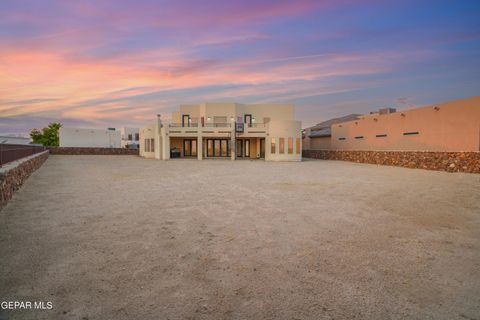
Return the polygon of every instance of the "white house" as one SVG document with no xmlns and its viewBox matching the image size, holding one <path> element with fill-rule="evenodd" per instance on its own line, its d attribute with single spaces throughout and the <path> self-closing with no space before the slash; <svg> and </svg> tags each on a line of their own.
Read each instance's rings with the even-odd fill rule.
<svg viewBox="0 0 480 320">
<path fill-rule="evenodd" d="M 243 159 L 263 159 L 267 161 L 301 161 L 301 122 L 296 120 L 294 114 L 294 106 L 287 104 L 249 104 L 227 103 L 205 103 L 194 105 L 181 105 L 179 111 L 172 112 L 172 122 L 164 125 L 159 118 L 157 123 L 145 126 L 140 131 L 140 149 L 139 153 L 142 157 L 166 160 L 172 158 L 195 158 L 199 160 L 210 158 L 238 160 Z"/>
<path fill-rule="evenodd" d="M 121 147 L 124 148 L 138 148 L 139 144 L 139 128 L 123 127 L 125 128 L 120 128 L 121 138 Z"/>
<path fill-rule="evenodd" d="M 59 131 L 59 143 L 60 147 L 88 147 L 111 148 L 121 148 L 121 133 L 113 128 L 103 130 L 97 129 L 75 128 L 61 127 Z"/>
</svg>

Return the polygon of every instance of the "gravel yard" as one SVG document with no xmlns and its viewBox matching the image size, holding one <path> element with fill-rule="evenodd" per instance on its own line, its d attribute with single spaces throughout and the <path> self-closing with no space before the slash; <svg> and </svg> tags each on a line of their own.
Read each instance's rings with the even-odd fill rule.
<svg viewBox="0 0 480 320">
<path fill-rule="evenodd" d="M 0 319 L 351 319 L 480 319 L 480 175 L 430 171 L 332 161 L 312 161 L 277 163 L 259 161 L 195 160 L 157 161 L 131 156 L 55 156 L 49 158 L 0 213 L 0 301 L 51 301 L 53 310 L 0 310 Z"/>
</svg>

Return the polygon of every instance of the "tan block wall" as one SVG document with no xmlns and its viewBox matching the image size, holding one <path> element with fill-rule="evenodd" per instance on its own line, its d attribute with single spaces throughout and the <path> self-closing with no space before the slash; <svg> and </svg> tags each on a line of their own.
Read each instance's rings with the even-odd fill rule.
<svg viewBox="0 0 480 320">
<path fill-rule="evenodd" d="M 480 151 L 480 96 L 468 99 L 460 100 L 444 104 L 436 105 L 384 115 L 370 115 L 362 119 L 332 125 L 332 132 L 331 149 L 338 150 L 397 150 L 420 151 Z M 419 135 L 403 135 L 407 132 L 419 132 Z M 385 133 L 387 137 L 375 137 Z M 354 139 L 358 136 L 363 136 L 363 139 Z M 343 137 L 346 140 L 338 140 Z"/>
</svg>

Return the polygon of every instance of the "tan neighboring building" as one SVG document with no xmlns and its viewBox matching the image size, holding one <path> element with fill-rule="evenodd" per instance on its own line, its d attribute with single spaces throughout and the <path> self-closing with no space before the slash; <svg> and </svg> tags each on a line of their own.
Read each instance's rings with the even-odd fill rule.
<svg viewBox="0 0 480 320">
<path fill-rule="evenodd" d="M 157 123 L 146 126 L 140 130 L 140 156 L 165 160 L 172 158 L 192 158 L 200 160 L 205 158 L 216 159 L 263 159 L 269 161 L 301 161 L 301 122 L 294 119 L 294 106 L 286 104 L 249 104 L 227 103 L 204 103 L 195 105 L 181 105 L 180 110 L 172 113 L 172 121 L 168 124 L 163 124 L 159 116 Z"/>
<path fill-rule="evenodd" d="M 328 120 L 320 123 L 314 126 L 307 128 L 302 132 L 303 138 L 303 142 L 302 146 L 304 150 L 328 150 L 332 148 L 331 137 L 331 126 L 334 124 L 358 119 L 363 115 L 357 114 L 351 114 L 346 116 L 345 116 Z"/>
<path fill-rule="evenodd" d="M 480 151 L 480 96 L 460 100 L 413 109 L 396 112 L 395 109 L 382 109 L 378 112 L 362 116 L 358 119 L 332 124 L 329 145 L 325 143 L 315 145 L 310 142 L 309 149 L 305 142 L 304 150 L 379 150 L 400 151 Z"/>
</svg>

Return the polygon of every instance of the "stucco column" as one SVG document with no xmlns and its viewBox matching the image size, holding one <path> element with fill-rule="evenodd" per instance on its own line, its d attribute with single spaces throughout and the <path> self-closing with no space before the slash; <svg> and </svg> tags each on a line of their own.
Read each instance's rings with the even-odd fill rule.
<svg viewBox="0 0 480 320">
<path fill-rule="evenodd" d="M 203 156 L 203 139 L 201 135 L 200 134 L 197 138 L 197 160 L 202 160 Z"/>
<path fill-rule="evenodd" d="M 236 156 L 236 145 L 235 136 L 232 136 L 230 145 L 231 159 L 231 160 L 235 160 L 236 159 L 235 154 Z"/>
</svg>

